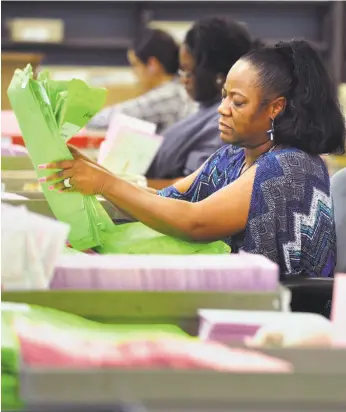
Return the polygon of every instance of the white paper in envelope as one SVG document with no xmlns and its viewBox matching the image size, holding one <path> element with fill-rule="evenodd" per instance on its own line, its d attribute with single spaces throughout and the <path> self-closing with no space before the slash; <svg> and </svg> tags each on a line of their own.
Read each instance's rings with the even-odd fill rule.
<svg viewBox="0 0 346 412">
<path fill-rule="evenodd" d="M 1 250 L 2 254 L 1 264 L 2 272 L 2 285 L 6 289 L 46 289 L 51 280 L 56 262 L 62 253 L 68 233 L 69 229 L 68 225 L 30 212 L 24 207 L 15 207 L 4 204 L 1 206 L 2 212 L 1 228 L 2 234 Z"/>
<path fill-rule="evenodd" d="M 119 113 L 113 116 L 104 141 L 101 145 L 98 159 L 98 163 L 105 167 L 115 174 L 144 175 L 154 158 L 164 138 L 155 134 L 157 125 Z"/>
</svg>

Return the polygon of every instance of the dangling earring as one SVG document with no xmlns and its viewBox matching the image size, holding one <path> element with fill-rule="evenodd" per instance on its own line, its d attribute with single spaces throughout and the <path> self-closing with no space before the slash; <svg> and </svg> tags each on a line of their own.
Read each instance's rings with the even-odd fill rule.
<svg viewBox="0 0 346 412">
<path fill-rule="evenodd" d="M 271 129 L 267 131 L 267 134 L 269 134 L 270 141 L 274 141 L 274 119 L 272 119 L 272 124 Z"/>
</svg>

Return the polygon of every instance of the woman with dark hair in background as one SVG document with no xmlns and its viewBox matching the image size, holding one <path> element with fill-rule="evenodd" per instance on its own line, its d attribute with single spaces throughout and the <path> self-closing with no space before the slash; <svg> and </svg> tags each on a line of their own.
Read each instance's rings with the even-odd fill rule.
<svg viewBox="0 0 346 412">
<path fill-rule="evenodd" d="M 249 51 L 251 46 L 250 35 L 243 26 L 232 20 L 227 21 L 219 18 L 207 18 L 195 23 L 186 35 L 184 43 L 180 49 L 180 75 L 187 92 L 193 100 L 199 103 L 199 111 L 184 119 L 167 129 L 163 135 L 165 140 L 145 176 L 149 179 L 176 179 L 193 173 L 206 161 L 208 157 L 224 144 L 220 138 L 218 127 L 218 116 L 217 109 L 220 103 L 222 86 L 230 68 L 241 56 Z"/>
<path fill-rule="evenodd" d="M 141 87 L 146 92 L 138 97 L 104 109 L 89 122 L 88 128 L 108 128 L 111 119 L 114 114 L 118 112 L 150 122 L 157 124 L 157 132 L 160 133 L 173 124 L 196 111 L 196 105 L 189 97 L 177 78 L 177 74 L 179 66 L 179 47 L 170 35 L 161 30 L 155 29 L 146 29 L 135 43 L 133 47 L 128 53 L 128 59 L 130 64 L 133 69 Z"/>
<path fill-rule="evenodd" d="M 304 41 L 293 41 L 252 51 L 241 58 L 229 71 L 223 90 L 223 99 L 219 108 L 221 137 L 226 145 L 220 149 L 196 172 L 170 187 L 158 192 L 141 189 L 114 176 L 98 166 L 76 155 L 76 160 L 54 163 L 45 167 L 63 170 L 48 180 L 61 180 L 55 188 L 65 190 L 76 190 L 88 195 L 99 193 L 127 214 L 162 233 L 189 240 L 202 241 L 222 240 L 231 246 L 233 252 L 243 251 L 264 255 L 279 265 L 282 275 L 333 276 L 336 260 L 336 239 L 328 171 L 319 154 L 343 151 L 345 143 L 345 122 L 339 106 L 335 88 L 317 53 Z M 72 189 L 64 189 L 67 180 Z"/>
</svg>

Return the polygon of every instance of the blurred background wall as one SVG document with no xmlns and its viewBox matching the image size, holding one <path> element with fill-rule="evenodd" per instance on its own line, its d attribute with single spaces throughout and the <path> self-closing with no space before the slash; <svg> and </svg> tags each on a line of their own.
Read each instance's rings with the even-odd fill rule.
<svg viewBox="0 0 346 412">
<path fill-rule="evenodd" d="M 126 53 L 136 35 L 147 25 L 159 27 L 171 32 L 180 41 L 193 21 L 206 16 L 230 16 L 247 25 L 252 35 L 269 43 L 296 38 L 304 38 L 312 43 L 322 56 L 340 90 L 340 94 L 345 101 L 346 65 L 346 2 L 315 1 L 279 2 L 281 1 L 259 2 L 216 1 L 212 2 L 182 2 L 162 1 L 154 2 L 88 1 L 84 2 L 64 1 L 57 2 L 33 1 L 2 1 L 1 33 L 2 37 L 2 110 L 9 109 L 6 93 L 7 86 L 15 68 L 30 62 L 39 70 L 49 67 L 53 78 L 61 79 L 75 77 L 81 78 L 94 85 L 107 87 L 109 91 L 107 104 L 124 100 L 139 93 L 134 76 L 128 66 Z"/>
</svg>

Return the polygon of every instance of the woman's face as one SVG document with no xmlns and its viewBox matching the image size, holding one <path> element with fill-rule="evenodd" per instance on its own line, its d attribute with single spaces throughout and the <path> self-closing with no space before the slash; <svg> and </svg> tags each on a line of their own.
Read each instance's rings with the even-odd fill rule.
<svg viewBox="0 0 346 412">
<path fill-rule="evenodd" d="M 179 52 L 180 74 L 181 81 L 190 97 L 197 102 L 208 102 L 220 95 L 220 88 L 216 83 L 216 74 L 207 69 L 196 67 L 196 63 L 194 58 L 190 52 L 187 45 L 183 44 L 180 48 Z"/>
<path fill-rule="evenodd" d="M 133 50 L 129 50 L 127 54 L 128 61 L 134 73 L 143 92 L 150 90 L 154 85 L 153 79 L 157 74 L 157 64 L 155 64 L 155 58 L 150 58 L 147 64 L 143 62 L 138 58 Z"/>
<path fill-rule="evenodd" d="M 249 147 L 258 145 L 266 142 L 269 138 L 267 132 L 271 127 L 272 121 L 283 108 L 283 103 L 282 98 L 276 99 L 268 104 L 263 104 L 262 90 L 255 85 L 258 83 L 258 75 L 255 69 L 251 64 L 244 60 L 239 60 L 230 70 L 223 88 L 223 99 L 219 109 L 220 118 L 219 123 L 220 137 L 225 142 L 244 147 Z"/>
<path fill-rule="evenodd" d="M 186 45 L 182 44 L 179 50 L 180 77 L 182 83 L 186 91 L 191 98 L 195 100 L 195 77 L 194 73 L 195 67 L 195 60 L 189 51 Z"/>
</svg>

